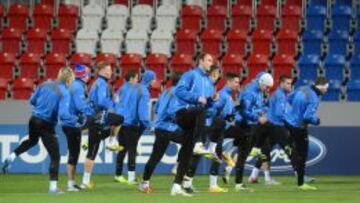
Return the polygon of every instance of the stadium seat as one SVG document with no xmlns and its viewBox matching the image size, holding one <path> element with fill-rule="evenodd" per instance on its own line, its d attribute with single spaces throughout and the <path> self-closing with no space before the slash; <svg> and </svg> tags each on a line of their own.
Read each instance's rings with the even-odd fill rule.
<svg viewBox="0 0 360 203">
<path fill-rule="evenodd" d="M 349 39 L 349 35 L 347 31 L 341 30 L 334 30 L 330 32 L 328 36 L 329 48 L 329 53 L 330 55 L 335 54 L 346 56 L 347 54 L 347 46 Z"/>
<path fill-rule="evenodd" d="M 197 31 L 193 30 L 185 29 L 180 29 L 176 34 L 176 52 L 186 54 L 192 55 L 195 53 L 197 37 Z"/>
<path fill-rule="evenodd" d="M 142 29 L 132 29 L 127 32 L 126 41 L 125 39 L 126 45 L 126 53 L 131 54 L 138 54 L 145 58 L 146 54 L 146 47 L 148 39 L 148 36 L 146 30 Z"/>
<path fill-rule="evenodd" d="M 121 78 L 117 78 L 117 79 L 113 81 L 113 88 L 115 92 L 119 92 L 118 91 L 124 83 L 125 82 L 125 78 L 123 77 L 119 77 Z"/>
<path fill-rule="evenodd" d="M 24 31 L 27 29 L 28 23 L 27 23 L 29 15 L 29 8 L 27 5 L 21 4 L 12 4 L 9 9 L 7 16 L 8 23 L 8 27 L 17 29 L 23 31 Z"/>
<path fill-rule="evenodd" d="M 26 42 L 27 52 L 29 52 L 41 54 L 45 53 L 45 49 L 47 38 L 47 30 L 45 30 L 38 28 L 33 28 L 29 30 L 28 29 L 27 36 L 27 44 Z"/>
<path fill-rule="evenodd" d="M 302 14 L 302 10 L 300 6 L 292 5 L 287 5 L 289 6 L 284 6 L 282 10 L 282 16 L 281 25 L 282 29 L 287 29 L 297 32 L 295 33 L 299 33 L 301 29 L 300 22 L 300 21 Z"/>
<path fill-rule="evenodd" d="M 231 18 L 231 28 L 233 29 L 237 29 L 246 31 L 246 32 L 250 31 L 250 22 L 252 14 L 252 12 L 251 5 L 247 6 L 242 4 L 238 4 L 232 7 Z"/>
<path fill-rule="evenodd" d="M 336 80 L 343 81 L 344 77 L 344 71 L 346 59 L 345 58 L 343 55 L 338 55 L 334 54 L 332 55 L 327 55 L 326 59 L 325 57 L 324 65 L 326 77 L 329 80 Z"/>
<path fill-rule="evenodd" d="M 214 58 L 214 59 L 218 58 L 221 54 L 222 41 L 223 37 L 222 32 L 218 30 L 210 29 L 205 29 L 201 36 L 202 50 L 203 53 L 207 53 L 211 54 Z"/>
<path fill-rule="evenodd" d="M 85 3 L 81 0 L 62 0 L 64 4 L 70 4 L 75 5 L 79 7 L 83 7 L 81 6 Z"/>
<path fill-rule="evenodd" d="M 176 54 L 174 54 L 171 60 L 171 71 L 174 72 L 184 72 L 191 69 L 192 68 L 194 64 L 193 63 L 192 55 L 188 55 L 180 53 Z"/>
<path fill-rule="evenodd" d="M 266 70 L 268 67 L 269 58 L 268 55 L 260 54 L 253 54 L 248 57 L 247 65 L 248 71 L 247 78 L 255 78 L 255 77 L 258 72 Z"/>
<path fill-rule="evenodd" d="M 96 49 L 98 38 L 98 34 L 95 30 L 91 30 L 84 28 L 77 32 L 76 41 L 75 39 L 76 47 L 76 52 L 79 53 L 86 53 L 90 54 L 94 56 L 96 55 Z"/>
<path fill-rule="evenodd" d="M 228 7 L 228 0 L 212 0 L 212 5 L 219 5 L 225 7 L 225 8 Z"/>
<path fill-rule="evenodd" d="M 171 46 L 173 41 L 173 37 L 171 32 L 168 30 L 164 30 L 157 28 L 159 29 L 154 30 L 151 36 L 150 42 L 151 48 L 151 52 L 154 53 L 160 54 L 164 54 L 168 57 L 172 56 L 171 55 Z"/>
<path fill-rule="evenodd" d="M 276 8 L 277 4 L 277 0 L 262 0 L 261 3 L 263 5 L 268 5 L 275 6 Z"/>
<path fill-rule="evenodd" d="M 133 7 L 131 17 L 132 25 L 132 29 L 143 30 L 149 32 L 151 29 L 151 23 L 154 13 L 153 9 L 151 6 L 142 4 L 140 4 Z"/>
<path fill-rule="evenodd" d="M 325 30 L 325 26 L 326 12 L 327 12 L 326 7 L 317 5 L 313 6 L 308 7 L 306 17 L 306 30 L 308 31 L 317 30 L 322 32 Z"/>
<path fill-rule="evenodd" d="M 204 10 L 206 10 L 207 4 L 207 2 L 203 0 L 185 0 L 185 5 L 197 6 L 203 9 Z"/>
<path fill-rule="evenodd" d="M 150 88 L 150 97 L 153 98 L 159 98 L 159 97 L 161 94 L 161 82 L 158 80 L 156 80 Z"/>
<path fill-rule="evenodd" d="M 160 5 L 162 6 L 158 7 L 156 15 L 156 20 L 158 28 L 159 30 L 159 26 L 162 30 L 167 30 L 173 32 L 173 34 L 176 30 L 176 23 L 178 15 L 178 11 L 175 5 Z"/>
<path fill-rule="evenodd" d="M 319 5 L 325 7 L 327 6 L 327 0 L 311 0 L 309 3 L 310 8 L 312 6 Z"/>
<path fill-rule="evenodd" d="M 55 79 L 57 76 L 59 70 L 66 65 L 66 59 L 64 55 L 56 53 L 49 53 L 49 54 L 45 56 L 44 63 L 45 78 Z"/>
<path fill-rule="evenodd" d="M 72 68 L 76 65 L 74 64 L 80 63 L 85 65 L 91 68 L 92 66 L 92 55 L 85 53 L 76 53 L 72 55 L 71 54 L 70 61 L 70 65 Z"/>
<path fill-rule="evenodd" d="M 72 36 L 72 32 L 69 30 L 61 28 L 62 29 L 54 29 L 51 34 L 51 52 L 64 54 L 67 55 L 71 53 L 71 42 L 73 37 Z"/>
<path fill-rule="evenodd" d="M 0 78 L 0 100 L 2 100 L 6 99 L 7 95 L 8 85 L 8 79 L 6 78 Z"/>
<path fill-rule="evenodd" d="M 252 53 L 259 54 L 270 55 L 271 51 L 272 41 L 272 33 L 270 30 L 258 29 L 253 33 L 252 38 Z"/>
<path fill-rule="evenodd" d="M 108 53 L 101 53 L 97 54 L 97 55 L 95 60 L 97 64 L 98 62 L 102 61 L 106 61 L 110 63 L 112 68 L 115 69 L 118 67 L 117 58 L 118 57 L 114 54 Z"/>
<path fill-rule="evenodd" d="M 140 71 L 142 64 L 142 56 L 138 54 L 125 54 L 121 57 L 120 62 L 121 72 L 121 76 L 125 76 L 127 72 L 131 70 Z"/>
<path fill-rule="evenodd" d="M 201 22 L 203 15 L 203 11 L 201 7 L 194 5 L 184 5 L 181 11 L 181 28 L 195 31 L 196 33 L 200 31 L 201 27 Z"/>
<path fill-rule="evenodd" d="M 218 5 L 212 5 L 208 7 L 207 12 L 207 29 L 212 29 L 220 31 L 221 33 L 225 31 L 226 26 L 226 22 L 227 12 L 226 7 Z"/>
<path fill-rule="evenodd" d="M 315 80 L 317 76 L 317 71 L 320 63 L 320 59 L 319 55 L 301 55 L 298 61 L 298 67 L 300 72 L 299 77 L 300 79 Z"/>
<path fill-rule="evenodd" d="M 277 54 L 285 54 L 289 55 L 296 56 L 298 52 L 297 46 L 298 40 L 298 36 L 295 30 L 281 29 L 278 34 L 276 38 L 277 46 Z"/>
<path fill-rule="evenodd" d="M 276 11 L 276 7 L 274 6 L 263 4 L 262 4 L 258 6 L 256 16 L 257 14 L 256 24 L 257 22 L 257 29 L 274 30 L 275 24 Z"/>
<path fill-rule="evenodd" d="M 58 28 L 63 29 L 69 30 L 69 31 L 73 32 L 77 30 L 78 21 L 79 11 L 79 7 L 75 5 L 61 4 L 60 3 L 58 14 Z"/>
<path fill-rule="evenodd" d="M 18 78 L 14 80 L 13 85 L 12 91 L 13 95 L 13 99 L 18 100 L 28 100 L 30 97 L 34 88 L 34 83 L 32 79 L 26 78 Z"/>
<path fill-rule="evenodd" d="M 55 1 L 56 0 L 41 0 L 40 2 L 41 4 L 54 5 Z"/>
<path fill-rule="evenodd" d="M 32 53 L 25 53 L 20 57 L 19 61 L 19 65 L 20 77 L 25 78 L 36 79 L 38 78 L 38 74 L 41 63 L 41 55 Z"/>
<path fill-rule="evenodd" d="M 292 74 L 292 72 L 295 66 L 295 61 L 292 55 L 281 54 L 277 54 L 274 58 L 272 64 L 272 74 L 274 78 L 275 81 L 279 81 L 280 76 L 283 75 L 291 76 Z"/>
<path fill-rule="evenodd" d="M 237 29 L 235 30 L 234 31 L 233 29 L 229 31 L 226 37 L 227 52 L 229 53 L 241 55 L 246 55 L 247 34 L 247 31 Z"/>
<path fill-rule="evenodd" d="M 322 51 L 321 49 L 323 37 L 323 33 L 321 31 L 313 30 L 311 31 L 305 31 L 305 32 L 302 37 L 303 49 L 303 54 L 306 55 L 313 54 L 317 55 L 321 55 Z"/>
<path fill-rule="evenodd" d="M 124 5 L 128 7 L 129 5 L 129 0 L 113 0 L 113 4 L 117 4 Z"/>
<path fill-rule="evenodd" d="M 52 27 L 52 22 L 54 14 L 54 9 L 51 5 L 45 4 L 36 4 L 33 13 L 33 23 L 35 28 L 39 28 L 47 30 L 50 30 Z"/>
<path fill-rule="evenodd" d="M 1 78 L 3 78 L 12 79 L 14 76 L 14 69 L 16 62 L 16 54 L 12 53 L 2 52 L 0 52 L 0 74 Z"/>
<path fill-rule="evenodd" d="M 167 56 L 163 54 L 149 54 L 146 59 L 145 63 L 147 68 L 154 71 L 156 73 L 157 79 L 162 81 L 163 80 L 165 79 L 165 75 L 168 64 Z"/>
<path fill-rule="evenodd" d="M 107 21 L 107 29 L 124 32 L 126 29 L 127 19 L 129 15 L 129 10 L 127 6 L 118 4 L 113 4 L 107 9 L 107 13 L 106 17 Z"/>
<path fill-rule="evenodd" d="M 342 30 L 348 32 L 349 32 L 352 15 L 352 8 L 348 6 L 342 5 L 338 5 L 336 3 L 332 9 L 332 14 L 331 12 L 332 18 L 332 29 L 335 30 Z"/>
<path fill-rule="evenodd" d="M 108 7 L 110 0 L 88 0 L 88 4 L 96 4 L 100 6 L 103 10 L 106 10 L 107 6 Z"/>
<path fill-rule="evenodd" d="M 224 74 L 223 75 L 230 72 L 232 73 L 241 74 L 243 70 L 243 59 L 242 55 L 234 54 L 233 54 L 230 52 L 224 56 L 221 61 L 222 69 Z"/>
<path fill-rule="evenodd" d="M 286 0 L 285 3 L 285 5 L 293 5 L 297 6 L 302 7 L 303 3 L 303 0 Z"/>
<path fill-rule="evenodd" d="M 252 6 L 252 0 L 235 0 L 235 4 L 237 5 L 241 5 Z"/>
<path fill-rule="evenodd" d="M 5 17 L 4 13 L 5 15 L 5 10 L 3 5 L 1 3 L 0 6 L 0 31 L 1 31 L 3 27 L 4 15 Z"/>
<path fill-rule="evenodd" d="M 360 55 L 355 55 L 351 58 L 350 65 L 350 80 L 353 80 L 360 79 Z"/>
<path fill-rule="evenodd" d="M 322 97 L 322 101 L 339 101 L 340 97 L 341 87 L 341 82 L 336 80 L 330 80 L 329 83 L 329 87 L 327 91 Z"/>
<path fill-rule="evenodd" d="M 95 4 L 88 4 L 87 6 L 83 7 L 82 12 L 82 29 L 85 29 L 93 31 L 98 31 L 100 32 L 102 28 L 102 22 L 104 15 L 104 10 L 99 5 Z"/>
<path fill-rule="evenodd" d="M 347 0 L 336 0 L 335 3 L 335 5 L 343 5 L 350 6 L 351 7 L 353 3 L 353 1 L 349 0 L 351 1 Z"/>
<path fill-rule="evenodd" d="M 101 52 L 104 53 L 110 53 L 119 56 L 121 55 L 121 45 L 123 41 L 123 33 L 119 30 L 116 31 L 114 30 L 107 29 L 103 31 L 101 37 Z"/>
<path fill-rule="evenodd" d="M 352 80 L 348 82 L 346 90 L 347 97 L 347 101 L 352 101 L 350 102 L 356 101 L 360 101 L 360 81 L 359 79 L 357 80 Z"/>
<path fill-rule="evenodd" d="M 176 6 L 177 10 L 180 10 L 182 3 L 182 1 L 174 0 L 162 0 L 162 5 L 171 5 Z"/>
<path fill-rule="evenodd" d="M 2 52 L 6 52 L 13 53 L 17 54 L 20 53 L 20 44 L 22 36 L 22 32 L 19 30 L 12 28 L 8 28 L 4 29 L 1 35 L 2 48 Z"/>
</svg>

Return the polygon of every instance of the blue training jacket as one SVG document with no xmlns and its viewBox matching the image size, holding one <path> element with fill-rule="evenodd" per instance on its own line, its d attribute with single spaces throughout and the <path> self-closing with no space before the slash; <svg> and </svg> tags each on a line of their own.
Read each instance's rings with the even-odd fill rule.
<svg viewBox="0 0 360 203">
<path fill-rule="evenodd" d="M 155 120 L 155 129 L 159 129 L 164 130 L 171 132 L 173 132 L 180 128 L 179 127 L 175 122 L 171 113 L 169 113 L 168 109 L 171 103 L 173 103 L 176 98 L 175 97 L 173 93 L 173 87 L 169 89 L 164 91 L 160 96 L 156 104 L 154 109 L 157 116 Z"/>
<path fill-rule="evenodd" d="M 65 83 L 59 82 L 58 81 L 58 85 L 61 92 L 62 96 L 59 102 L 59 119 L 62 126 L 71 127 L 77 127 L 78 119 L 77 115 L 74 114 L 70 112 L 71 96 L 69 88 L 67 87 Z"/>
<path fill-rule="evenodd" d="M 319 97 L 313 87 L 309 86 L 304 86 L 299 88 L 289 96 L 289 102 L 291 106 L 290 110 L 286 113 L 286 120 L 291 126 L 299 128 L 306 128 L 308 124 L 316 125 L 320 125 L 320 120 L 316 113 L 318 109 L 319 103 Z"/>
<path fill-rule="evenodd" d="M 288 104 L 287 99 L 287 95 L 284 89 L 280 87 L 273 93 L 269 100 L 269 108 L 267 112 L 267 119 L 274 125 L 280 126 L 284 126 L 285 117 Z"/>
<path fill-rule="evenodd" d="M 101 76 L 99 76 L 94 83 L 91 88 L 89 94 L 89 100 L 95 111 L 103 111 L 103 110 L 107 111 L 114 108 L 115 107 L 115 103 L 112 99 L 112 94 L 110 89 L 107 83 L 107 79 Z"/>
<path fill-rule="evenodd" d="M 50 123 L 55 126 L 57 124 L 59 108 L 59 102 L 62 98 L 62 94 L 60 89 L 58 83 L 54 81 L 48 80 L 37 87 L 35 91 L 32 95 L 29 101 L 30 103 L 33 107 L 32 112 L 32 116 L 36 117 Z"/>
</svg>

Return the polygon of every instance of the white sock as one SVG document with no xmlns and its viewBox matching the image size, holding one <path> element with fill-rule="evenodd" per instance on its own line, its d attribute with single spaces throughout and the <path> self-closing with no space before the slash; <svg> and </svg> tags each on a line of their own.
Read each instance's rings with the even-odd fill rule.
<svg viewBox="0 0 360 203">
<path fill-rule="evenodd" d="M 243 186 L 242 182 L 241 184 L 237 184 L 236 183 L 235 188 L 239 188 Z"/>
<path fill-rule="evenodd" d="M 89 184 L 90 183 L 91 173 L 85 172 L 84 173 L 82 181 L 83 184 Z"/>
<path fill-rule="evenodd" d="M 228 165 L 225 169 L 228 174 L 230 174 L 233 168 L 234 167 L 230 167 Z"/>
<path fill-rule="evenodd" d="M 57 190 L 57 182 L 59 182 L 55 180 L 51 180 L 49 185 L 49 189 L 50 191 L 54 191 Z"/>
<path fill-rule="evenodd" d="M 194 179 L 190 178 L 189 179 L 184 181 L 183 184 L 184 188 L 188 188 L 192 187 L 192 180 Z"/>
<path fill-rule="evenodd" d="M 250 177 L 254 179 L 258 178 L 260 170 L 258 168 L 254 167 L 252 170 Z"/>
<path fill-rule="evenodd" d="M 264 171 L 265 181 L 271 181 L 270 171 L 269 170 L 265 170 L 267 171 Z"/>
<path fill-rule="evenodd" d="M 215 153 L 217 144 L 216 142 L 210 142 L 209 145 L 209 149 L 211 153 Z"/>
<path fill-rule="evenodd" d="M 176 183 L 174 183 L 172 189 L 173 190 L 177 191 L 181 190 L 181 185 Z"/>
<path fill-rule="evenodd" d="M 17 156 L 16 155 L 14 152 L 12 152 L 9 157 L 10 161 L 13 162 Z"/>
<path fill-rule="evenodd" d="M 128 182 L 132 182 L 135 181 L 135 171 L 128 171 Z"/>
<path fill-rule="evenodd" d="M 210 188 L 212 188 L 216 186 L 217 186 L 217 177 L 219 176 L 212 175 L 211 174 L 209 178 L 210 182 Z"/>
<path fill-rule="evenodd" d="M 68 188 L 72 188 L 75 184 L 75 181 L 73 180 L 68 180 Z"/>
</svg>

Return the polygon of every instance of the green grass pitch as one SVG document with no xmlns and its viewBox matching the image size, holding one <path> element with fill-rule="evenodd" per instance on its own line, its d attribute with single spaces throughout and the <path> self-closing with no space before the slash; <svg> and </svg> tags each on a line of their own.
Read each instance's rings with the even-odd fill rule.
<svg viewBox="0 0 360 203">
<path fill-rule="evenodd" d="M 348 202 L 360 203 L 360 176 L 317 176 L 314 185 L 318 187 L 318 191 L 298 191 L 296 187 L 294 177 L 288 177 L 284 176 L 276 177 L 277 180 L 282 182 L 282 185 L 276 186 L 266 186 L 262 184 L 250 185 L 256 191 L 252 193 L 235 192 L 233 189 L 234 183 L 224 185 L 219 178 L 220 185 L 229 189 L 228 193 L 215 194 L 207 192 L 208 186 L 208 176 L 197 176 L 194 181 L 194 185 L 198 191 L 192 198 L 182 197 L 172 197 L 169 195 L 171 183 L 173 179 L 173 176 L 154 175 L 153 179 L 151 183 L 154 192 L 150 194 L 145 194 L 141 193 L 137 190 L 137 186 L 122 185 L 113 181 L 112 176 L 108 175 L 94 175 L 93 180 L 96 185 L 95 190 L 87 192 L 73 193 L 67 193 L 60 195 L 51 195 L 47 194 L 48 183 L 47 179 L 48 175 L 33 175 L 11 174 L 9 175 L 0 175 L 0 203 L 21 203 L 25 202 L 44 203 L 55 203 L 59 202 L 68 203 L 106 203 L 110 202 L 119 203 L 130 203 L 134 202 L 139 203 L 145 202 L 158 203 L 170 203 L 183 202 L 190 203 L 194 202 L 203 203 L 278 203 L 282 202 L 291 203 L 300 203 L 304 202 L 309 203 L 313 202 L 315 203 Z M 65 189 L 66 183 L 66 175 L 60 177 L 60 184 L 61 188 Z"/>
</svg>

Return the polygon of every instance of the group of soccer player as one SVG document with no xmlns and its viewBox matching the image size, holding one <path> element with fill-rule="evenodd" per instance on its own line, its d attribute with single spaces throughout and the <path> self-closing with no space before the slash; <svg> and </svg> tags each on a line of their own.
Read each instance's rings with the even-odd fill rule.
<svg viewBox="0 0 360 203">
<path fill-rule="evenodd" d="M 171 195 L 192 196 L 194 191 L 192 182 L 201 156 L 211 159 L 209 192 L 228 192 L 225 188 L 218 186 L 217 179 L 221 164 L 226 162 L 224 181 L 229 183 L 229 175 L 235 167 L 235 191 L 254 191 L 243 184 L 243 178 L 246 159 L 249 155 L 258 159 L 249 179 L 250 183 L 257 183 L 260 167 L 264 170 L 266 185 L 279 184 L 270 177 L 270 151 L 278 143 L 290 159 L 298 180 L 298 188 L 302 190 L 316 190 L 316 188 L 304 182 L 305 171 L 308 148 L 308 124 L 319 125 L 320 120 L 317 114 L 320 98 L 327 90 L 328 84 L 325 78 L 319 77 L 311 86 L 304 86 L 293 91 L 293 80 L 291 76 L 281 76 L 279 86 L 271 96 L 265 97 L 274 84 L 274 79 L 270 73 L 260 72 L 245 88 L 240 89 L 240 76 L 236 73 L 228 73 L 224 76 L 226 83 L 222 90 L 216 91 L 216 85 L 221 75 L 221 70 L 211 55 L 204 53 L 197 58 L 198 66 L 184 73 L 174 73 L 171 77 L 171 87 L 163 91 L 155 105 L 154 110 L 156 117 L 152 126 L 150 118 L 150 89 L 156 81 L 156 74 L 150 70 L 146 70 L 141 74 L 134 71 L 127 72 L 125 76 L 126 81 L 116 93 L 108 85 L 113 73 L 110 63 L 103 61 L 96 64 L 97 77 L 87 94 L 86 85 L 90 78 L 90 69 L 82 64 L 77 64 L 74 71 L 68 67 L 61 68 L 56 81 L 49 80 L 38 86 L 29 100 L 33 108 L 29 123 L 29 137 L 18 146 L 4 162 L 3 171 L 7 172 L 12 163 L 21 154 L 37 144 L 40 138 L 50 156 L 49 174 L 50 178 L 49 193 L 55 194 L 62 193 L 58 186 L 58 181 L 60 158 L 60 147 L 54 131 L 58 121 L 67 139 L 68 152 L 68 180 L 67 191 L 77 191 L 95 189 L 91 179 L 94 163 L 101 141 L 109 137 L 107 149 L 117 152 L 115 180 L 121 183 L 134 184 L 139 184 L 139 190 L 145 193 L 151 193 L 150 179 L 157 165 L 161 160 L 171 141 L 180 145 Z M 136 161 L 138 141 L 145 130 L 149 130 L 154 126 L 155 138 L 153 150 L 145 167 L 142 180 L 138 183 L 136 177 Z M 77 185 L 75 181 L 76 168 L 81 148 L 81 134 L 84 129 L 88 129 L 88 139 L 87 152 L 81 184 Z M 128 170 L 127 179 L 122 175 L 124 159 L 128 155 L 127 166 Z M 235 150 L 237 155 L 234 159 L 229 152 Z M 231 143 L 230 146 L 223 143 Z"/>
</svg>

